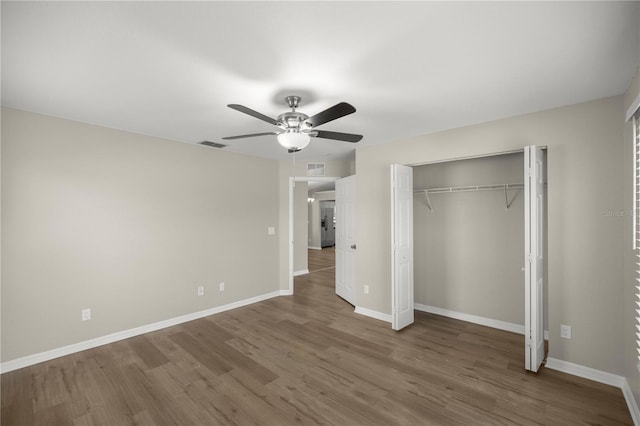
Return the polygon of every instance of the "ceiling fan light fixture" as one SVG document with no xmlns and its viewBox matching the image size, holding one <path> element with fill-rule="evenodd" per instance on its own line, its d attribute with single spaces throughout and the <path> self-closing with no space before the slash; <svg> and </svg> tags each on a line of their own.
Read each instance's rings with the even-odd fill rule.
<svg viewBox="0 0 640 426">
<path fill-rule="evenodd" d="M 304 148 L 309 144 L 310 140 L 310 136 L 306 133 L 302 133 L 294 131 L 289 130 L 285 132 L 277 135 L 277 139 L 280 145 L 289 150 L 290 149 L 302 150 Z"/>
</svg>

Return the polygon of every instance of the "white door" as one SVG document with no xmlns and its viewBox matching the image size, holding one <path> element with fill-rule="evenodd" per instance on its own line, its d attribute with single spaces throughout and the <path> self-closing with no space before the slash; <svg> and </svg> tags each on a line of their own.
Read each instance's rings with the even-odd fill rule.
<svg viewBox="0 0 640 426">
<path fill-rule="evenodd" d="M 393 163 L 391 167 L 391 195 L 392 204 L 391 208 L 392 222 L 392 329 L 399 330 L 414 322 L 414 288 L 413 249 L 413 168 Z"/>
<path fill-rule="evenodd" d="M 544 338 L 543 305 L 544 270 L 543 241 L 545 201 L 544 192 L 544 163 L 542 149 L 535 146 L 527 146 L 524 153 L 525 169 L 524 177 L 525 187 L 525 292 L 525 369 L 530 371 L 537 372 L 545 357 Z"/>
<path fill-rule="evenodd" d="M 335 270 L 336 294 L 355 306 L 356 260 L 355 223 L 356 193 L 356 176 L 350 176 L 345 178 L 337 180 L 335 190 L 336 221 L 335 238 L 336 268 Z"/>
</svg>

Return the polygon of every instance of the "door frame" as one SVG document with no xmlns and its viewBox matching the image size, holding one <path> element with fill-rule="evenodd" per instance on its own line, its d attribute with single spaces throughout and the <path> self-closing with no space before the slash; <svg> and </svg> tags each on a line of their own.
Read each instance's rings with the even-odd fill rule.
<svg viewBox="0 0 640 426">
<path fill-rule="evenodd" d="M 300 177 L 289 177 L 288 184 L 288 232 L 287 236 L 288 240 L 288 288 L 284 292 L 288 295 L 294 294 L 294 190 L 295 182 L 308 182 L 312 181 L 321 182 L 331 182 L 340 179 L 340 177 L 314 177 L 302 176 Z"/>
</svg>

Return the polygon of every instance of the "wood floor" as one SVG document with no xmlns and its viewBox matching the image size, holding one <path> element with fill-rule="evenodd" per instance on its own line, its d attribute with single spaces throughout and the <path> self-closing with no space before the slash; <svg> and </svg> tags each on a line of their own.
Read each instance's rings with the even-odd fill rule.
<svg viewBox="0 0 640 426">
<path fill-rule="evenodd" d="M 335 247 L 329 247 L 321 250 L 308 250 L 308 269 L 310 272 L 314 272 L 329 268 L 335 268 Z"/>
<path fill-rule="evenodd" d="M 393 332 L 387 323 L 354 314 L 352 306 L 335 296 L 332 266 L 317 266 L 318 271 L 295 279 L 295 296 L 277 298 L 1 375 L 2 425 L 280 425 L 309 424 L 362 425 L 504 425 L 519 424 L 572 425 L 629 425 L 633 423 L 619 389 L 545 369 L 536 375 L 523 371 L 523 336 L 416 311 L 416 323 L 403 332 Z M 310 257 L 328 254 L 311 250 Z"/>
</svg>

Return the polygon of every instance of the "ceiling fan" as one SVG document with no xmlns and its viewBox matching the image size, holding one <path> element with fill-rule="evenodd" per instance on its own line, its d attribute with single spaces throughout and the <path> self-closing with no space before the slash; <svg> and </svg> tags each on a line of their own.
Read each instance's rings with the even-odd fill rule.
<svg viewBox="0 0 640 426">
<path fill-rule="evenodd" d="M 302 99 L 298 96 L 287 96 L 285 100 L 292 111 L 284 112 L 274 119 L 242 105 L 232 104 L 226 105 L 230 108 L 244 113 L 279 127 L 280 131 L 267 132 L 225 137 L 221 139 L 230 140 L 268 135 L 277 135 L 278 142 L 291 153 L 300 151 L 308 145 L 311 137 L 336 140 L 355 143 L 360 141 L 363 137 L 362 135 L 321 130 L 315 130 L 318 126 L 353 113 L 357 110 L 351 105 L 345 102 L 339 103 L 311 117 L 303 113 L 296 111 Z"/>
</svg>

